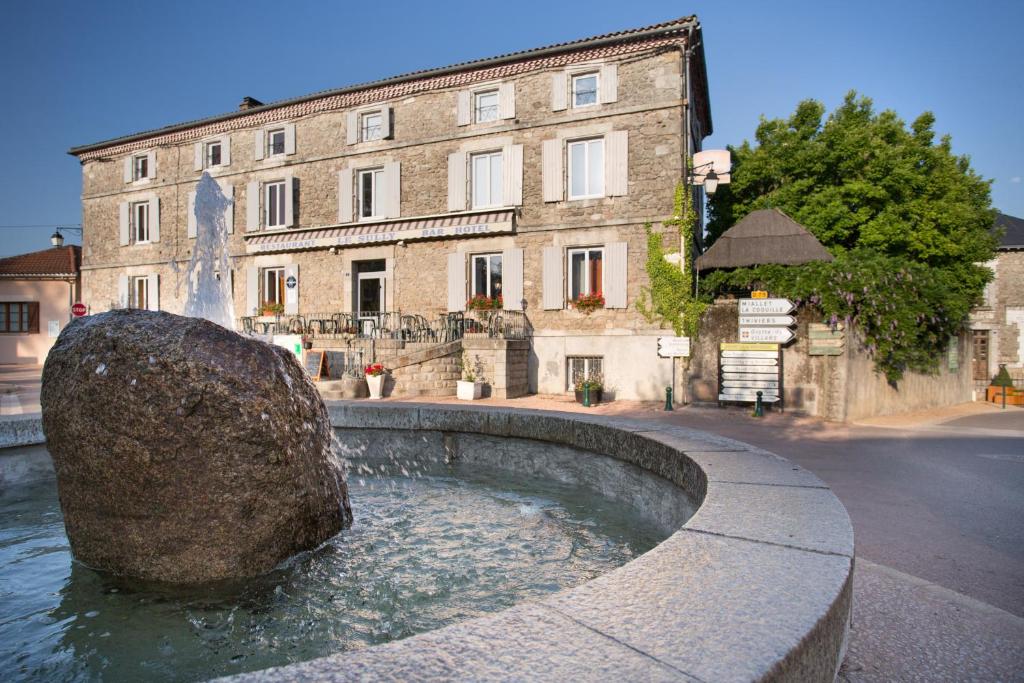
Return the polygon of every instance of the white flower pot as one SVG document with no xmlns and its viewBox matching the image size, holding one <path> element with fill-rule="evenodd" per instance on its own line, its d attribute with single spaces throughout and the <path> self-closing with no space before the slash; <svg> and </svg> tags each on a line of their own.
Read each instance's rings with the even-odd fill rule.
<svg viewBox="0 0 1024 683">
<path fill-rule="evenodd" d="M 463 400 L 473 400 L 481 398 L 483 387 L 483 382 L 476 382 L 461 380 L 457 380 L 457 398 Z"/>
<path fill-rule="evenodd" d="M 381 399 L 383 396 L 383 386 L 386 375 L 383 374 L 379 375 L 366 375 L 366 379 L 369 390 L 369 399 Z"/>
</svg>

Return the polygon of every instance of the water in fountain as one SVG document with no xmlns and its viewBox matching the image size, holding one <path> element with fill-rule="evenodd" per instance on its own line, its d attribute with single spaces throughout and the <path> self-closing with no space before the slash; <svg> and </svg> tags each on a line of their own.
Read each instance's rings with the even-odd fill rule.
<svg viewBox="0 0 1024 683">
<path fill-rule="evenodd" d="M 184 312 L 186 316 L 204 318 L 231 330 L 235 330 L 235 320 L 229 273 L 228 216 L 233 200 L 225 196 L 218 183 L 205 171 L 196 187 L 194 210 L 196 236 L 192 256 L 187 269 L 186 278 L 188 288 Z"/>
</svg>

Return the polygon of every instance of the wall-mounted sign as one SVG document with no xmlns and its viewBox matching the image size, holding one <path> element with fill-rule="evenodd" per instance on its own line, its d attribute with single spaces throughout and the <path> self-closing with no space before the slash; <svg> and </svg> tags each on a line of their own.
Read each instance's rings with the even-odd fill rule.
<svg viewBox="0 0 1024 683">
<path fill-rule="evenodd" d="M 794 303 L 787 299 L 776 298 L 772 299 L 739 299 L 739 315 L 785 315 L 794 311 L 796 307 Z"/>
<path fill-rule="evenodd" d="M 658 337 L 658 355 L 665 358 L 672 357 L 690 357 L 690 337 Z"/>
<path fill-rule="evenodd" d="M 751 293 L 751 298 L 756 299 L 768 299 L 768 292 L 761 290 L 756 290 Z"/>
<path fill-rule="evenodd" d="M 57 338 L 60 333 L 60 320 L 52 320 L 48 322 L 48 338 Z"/>
<path fill-rule="evenodd" d="M 837 324 L 835 329 L 826 324 L 814 323 L 808 325 L 809 348 L 808 355 L 813 356 L 837 356 L 842 354 L 845 342 L 844 327 L 842 323 Z"/>
<path fill-rule="evenodd" d="M 288 276 L 286 280 L 286 287 L 289 289 L 294 289 L 297 284 L 297 278 L 294 276 Z"/>
</svg>

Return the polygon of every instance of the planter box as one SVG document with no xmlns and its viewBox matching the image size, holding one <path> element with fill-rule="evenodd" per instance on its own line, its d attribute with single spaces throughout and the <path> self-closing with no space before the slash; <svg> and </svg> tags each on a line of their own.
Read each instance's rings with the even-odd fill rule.
<svg viewBox="0 0 1024 683">
<path fill-rule="evenodd" d="M 590 390 L 590 405 L 596 405 L 601 402 L 603 390 Z M 584 397 L 582 391 L 575 391 L 575 398 L 576 402 L 582 404 Z"/>
<path fill-rule="evenodd" d="M 1011 387 L 1006 387 L 1006 405 L 1024 406 L 1024 392 Z M 986 390 L 986 401 L 1002 405 L 1003 395 L 1003 387 L 988 386 Z"/>
<path fill-rule="evenodd" d="M 366 380 L 369 391 L 369 399 L 381 399 L 383 396 L 383 387 L 386 375 L 384 374 L 374 376 L 372 375 L 366 375 Z"/>
<path fill-rule="evenodd" d="M 475 400 L 481 398 L 484 384 L 483 382 L 474 382 L 459 380 L 457 383 L 457 398 L 461 400 Z"/>
</svg>

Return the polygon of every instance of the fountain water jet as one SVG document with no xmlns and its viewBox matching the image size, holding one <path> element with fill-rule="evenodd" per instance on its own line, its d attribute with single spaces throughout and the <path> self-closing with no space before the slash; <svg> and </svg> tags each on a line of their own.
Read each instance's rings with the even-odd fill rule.
<svg viewBox="0 0 1024 683">
<path fill-rule="evenodd" d="M 196 187 L 194 207 L 196 237 L 191 258 L 186 272 L 187 292 L 184 316 L 203 318 L 231 330 L 235 330 L 235 319 L 230 280 L 226 275 L 229 271 L 229 211 L 234 201 L 226 197 L 218 183 L 205 171 Z"/>
</svg>

